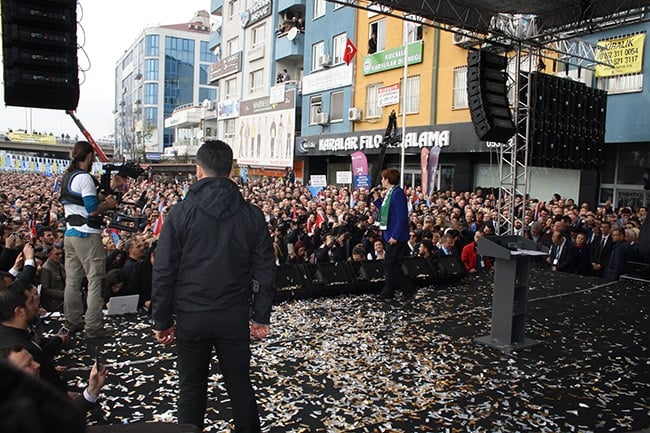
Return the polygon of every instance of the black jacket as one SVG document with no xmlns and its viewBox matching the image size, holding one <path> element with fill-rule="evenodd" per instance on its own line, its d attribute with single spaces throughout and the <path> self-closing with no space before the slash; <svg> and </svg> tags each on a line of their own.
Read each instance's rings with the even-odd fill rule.
<svg viewBox="0 0 650 433">
<path fill-rule="evenodd" d="M 65 392 L 67 388 L 60 376 L 56 371 L 50 355 L 47 354 L 42 347 L 33 342 L 28 331 L 3 325 L 0 325 L 0 346 L 11 346 L 16 345 L 24 347 L 33 356 L 34 360 L 40 364 L 40 372 L 41 378 L 53 385 L 57 388 Z"/>
<path fill-rule="evenodd" d="M 157 247 L 153 272 L 152 313 L 155 330 L 163 330 L 172 327 L 176 315 L 177 333 L 211 335 L 211 318 L 223 311 L 239 308 L 246 308 L 251 304 L 253 279 L 259 282 L 259 292 L 255 294 L 252 304 L 252 321 L 261 324 L 269 324 L 273 295 L 273 275 L 275 267 L 272 241 L 260 208 L 245 202 L 235 183 L 228 179 L 211 177 L 200 180 L 191 187 L 185 199 L 173 207 L 164 223 Z"/>
</svg>

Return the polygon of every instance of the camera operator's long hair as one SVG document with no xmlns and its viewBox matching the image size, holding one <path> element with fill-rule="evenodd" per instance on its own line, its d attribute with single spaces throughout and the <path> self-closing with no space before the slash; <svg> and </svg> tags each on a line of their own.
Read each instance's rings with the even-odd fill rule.
<svg viewBox="0 0 650 433">
<path fill-rule="evenodd" d="M 89 154 L 94 152 L 92 145 L 86 141 L 78 141 L 73 147 L 70 152 L 70 156 L 71 162 L 66 172 L 72 172 L 79 169 L 79 163 L 83 161 L 87 156 Z"/>
</svg>

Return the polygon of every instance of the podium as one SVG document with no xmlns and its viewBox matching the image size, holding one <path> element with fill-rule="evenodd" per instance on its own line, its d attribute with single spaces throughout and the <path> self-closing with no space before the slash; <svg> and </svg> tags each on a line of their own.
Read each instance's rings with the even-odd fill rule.
<svg viewBox="0 0 650 433">
<path fill-rule="evenodd" d="M 475 342 L 497 348 L 507 353 L 513 350 L 534 345 L 541 341 L 525 337 L 525 327 L 529 282 L 530 257 L 548 255 L 547 248 L 520 236 L 487 236 L 478 240 L 477 247 L 479 254 L 495 258 L 494 287 L 492 306 L 491 331 L 490 335 L 475 338 Z"/>
</svg>

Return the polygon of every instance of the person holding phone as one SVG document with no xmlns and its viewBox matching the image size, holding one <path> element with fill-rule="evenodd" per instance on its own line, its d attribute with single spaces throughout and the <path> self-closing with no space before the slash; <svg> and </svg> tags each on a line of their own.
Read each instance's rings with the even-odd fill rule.
<svg viewBox="0 0 650 433">
<path fill-rule="evenodd" d="M 180 389 L 178 407 L 178 424 L 193 424 L 202 431 L 206 407 L 208 379 L 213 350 L 217 354 L 226 389 L 231 399 L 235 431 L 260 432 L 260 418 L 250 378 L 250 338 L 261 339 L 269 335 L 275 264 L 272 242 L 261 208 L 244 201 L 236 183 L 231 180 L 233 157 L 232 148 L 222 140 L 208 140 L 198 149 L 196 172 L 198 180 L 190 189 L 184 200 L 173 206 L 160 233 L 153 270 L 152 313 L 156 340 L 168 346 L 176 339 Z"/>
</svg>

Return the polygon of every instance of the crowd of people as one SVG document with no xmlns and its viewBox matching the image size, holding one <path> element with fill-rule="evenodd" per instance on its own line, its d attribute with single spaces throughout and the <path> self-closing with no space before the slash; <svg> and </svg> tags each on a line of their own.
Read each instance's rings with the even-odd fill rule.
<svg viewBox="0 0 650 433">
<path fill-rule="evenodd" d="M 378 223 L 379 211 L 376 202 L 385 193 L 381 188 L 350 190 L 346 187 L 328 186 L 315 193 L 305 184 L 288 182 L 283 178 L 262 178 L 238 184 L 244 198 L 262 210 L 273 242 L 276 264 L 333 262 L 348 260 L 382 260 L 385 246 Z M 515 221 L 515 232 L 550 248 L 546 266 L 551 270 L 618 279 L 628 261 L 642 259 L 638 246 L 639 231 L 647 218 L 647 207 L 614 209 L 609 202 L 595 207 L 556 195 L 547 202 L 516 198 L 517 208 L 524 217 Z M 0 270 L 16 274 L 15 264 L 25 244 L 31 243 L 35 248 L 36 276 L 34 282 L 41 287 L 41 304 L 49 309 L 62 308 L 65 279 L 63 234 L 65 230 L 65 215 L 58 193 L 53 193 L 55 179 L 37 174 L 5 173 L 0 173 L 0 233 L 3 239 L 0 254 Z M 100 234 L 106 255 L 106 277 L 102 288 L 104 303 L 114 294 L 138 293 L 142 297 L 141 306 L 146 309 L 151 288 L 150 270 L 158 234 L 170 209 L 182 200 L 193 182 L 187 175 L 155 175 L 131 181 L 120 209 L 110 212 L 104 223 L 128 220 L 125 224 L 113 224 L 120 228 L 105 227 Z M 464 248 L 475 240 L 475 234 L 488 235 L 499 233 L 498 197 L 480 188 L 470 192 L 437 192 L 426 198 L 417 187 L 406 187 L 410 232 L 410 256 L 455 253 L 468 265 L 469 252 L 463 253 Z M 613 269 L 606 274 L 608 264 Z"/>
<path fill-rule="evenodd" d="M 71 165 L 62 180 L 38 174 L 0 173 L 0 272 L 0 356 L 32 375 L 39 375 L 60 389 L 67 389 L 52 358 L 69 340 L 68 332 L 80 332 L 85 325 L 86 339 L 111 335 L 102 322 L 102 312 L 113 296 L 138 294 L 140 310 L 153 313 L 157 340 L 168 345 L 174 340 L 175 326 L 170 301 L 176 282 L 187 279 L 187 284 L 210 286 L 209 263 L 239 269 L 236 284 L 244 301 L 250 288 L 240 283 L 256 266 L 259 270 L 258 282 L 268 287 L 257 294 L 270 291 L 271 279 L 262 258 L 274 258 L 274 265 L 376 260 L 384 261 L 388 283 L 380 296 L 388 299 L 399 289 L 407 300 L 412 300 L 417 288 L 399 271 L 400 256 L 456 256 L 470 273 L 490 271 L 494 262 L 476 251 L 480 237 L 501 233 L 500 199 L 490 190 L 440 191 L 425 197 L 419 186 L 398 188 L 399 171 L 389 169 L 382 171 L 382 186 L 366 190 L 334 186 L 314 188 L 296 181 L 291 169 L 285 178 L 227 179 L 233 155 L 227 156 L 225 143 L 205 152 L 197 169 L 198 179 L 186 174 L 147 174 L 137 179 L 119 178 L 102 197 L 88 172 L 94 151 L 83 141 L 73 148 Z M 553 272 L 568 272 L 617 280 L 631 261 L 648 261 L 647 251 L 639 247 L 639 232 L 648 225 L 647 208 L 613 207 L 610 202 L 595 206 L 554 195 L 548 202 L 515 196 L 516 233 L 549 248 L 549 255 L 537 263 Z M 63 310 L 66 329 L 48 340 L 36 340 L 32 327 L 41 315 Z M 73 397 L 85 407 L 94 405 L 105 379 L 105 371 L 96 365 L 91 370 L 88 388 Z M 200 243 L 225 234 L 210 225 L 214 219 L 226 224 L 229 238 L 237 237 L 237 248 L 221 250 L 208 244 L 196 249 Z M 253 319 L 251 333 L 263 339 L 268 333 L 270 299 Z M 200 427 L 203 412 L 185 407 L 184 419 Z M 236 267 L 229 257 L 241 250 L 241 263 L 252 259 L 250 266 Z M 185 237 L 195 239 L 192 254 L 181 247 Z M 406 210 L 398 227 L 391 206 Z M 182 326 L 186 338 L 193 333 L 191 320 Z M 190 264 L 199 255 L 203 254 L 203 264 Z M 188 351 L 184 363 L 196 361 Z M 239 321 L 239 310 L 229 310 Z M 189 275 L 184 268 L 201 270 Z M 240 412 L 242 419 L 253 414 Z M 195 402 L 201 395 L 186 400 Z"/>
</svg>

